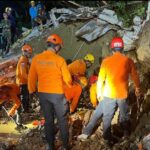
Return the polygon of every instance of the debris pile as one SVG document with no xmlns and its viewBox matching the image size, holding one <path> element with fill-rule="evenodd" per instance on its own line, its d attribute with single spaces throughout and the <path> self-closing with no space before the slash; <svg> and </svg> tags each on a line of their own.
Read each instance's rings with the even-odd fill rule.
<svg viewBox="0 0 150 150">
<path fill-rule="evenodd" d="M 9 81 L 14 82 L 15 80 L 15 74 L 18 58 L 19 57 L 15 57 L 13 58 L 12 58 L 8 60 L 1 63 L 0 64 L 0 83 L 3 83 Z"/>
<path fill-rule="evenodd" d="M 74 8 L 62 8 L 60 9 L 54 8 L 49 11 L 49 16 L 50 20 L 47 20 L 47 23 L 41 27 L 42 26 L 36 27 L 32 30 L 24 28 L 21 29 L 23 30 L 22 37 L 24 38 L 18 39 L 18 40 L 12 47 L 13 50 L 17 47 L 21 47 L 24 43 L 31 41 L 31 39 L 34 39 L 40 36 L 41 36 L 45 37 L 46 31 L 45 33 L 46 29 L 60 28 L 59 27 L 60 23 L 65 22 L 63 23 L 76 22 L 81 20 L 85 22 L 86 22 L 82 27 L 75 32 L 75 36 L 84 39 L 88 42 L 91 42 L 107 33 L 108 31 L 113 30 L 118 31 L 118 34 L 123 38 L 125 45 L 125 51 L 127 51 L 132 50 L 136 48 L 136 46 L 135 42 L 139 39 L 139 35 L 142 31 L 142 29 L 146 21 L 148 21 L 149 10 L 149 6 L 147 12 L 147 20 L 142 20 L 139 16 L 135 16 L 133 19 L 133 25 L 129 28 L 124 28 L 123 22 L 119 20 L 117 15 L 115 11 L 108 9 L 104 8 L 88 7 L 83 7 L 83 6 L 76 9 Z M 89 21 L 87 23 L 87 20 L 91 20 Z"/>
<path fill-rule="evenodd" d="M 143 21 L 139 16 L 135 16 L 133 20 L 134 25 L 128 29 L 124 28 L 122 22 L 118 18 L 115 12 L 111 10 L 107 9 L 99 10 L 95 8 L 84 7 L 76 9 L 59 9 L 53 8 L 49 13 L 51 21 L 50 19 L 47 24 L 42 27 L 38 27 L 32 30 L 24 29 L 23 35 L 22 39 L 20 39 L 11 47 L 14 49 L 20 47 L 25 43 L 35 39 L 37 43 L 39 36 L 42 39 L 46 37 L 49 32 L 47 32 L 51 29 L 59 28 L 61 22 L 65 22 L 81 20 L 85 20 L 86 24 L 79 28 L 74 32 L 70 33 L 72 34 L 89 42 L 93 42 L 97 38 L 101 37 L 111 30 L 115 30 L 122 36 L 125 43 L 125 50 L 127 51 L 135 49 L 138 46 L 134 43 L 139 39 L 139 34 L 143 30 L 141 41 L 138 48 L 137 52 L 139 61 L 145 65 L 141 70 L 142 78 L 142 86 L 144 98 L 140 103 L 140 108 L 137 104 L 136 99 L 132 93 L 129 99 L 130 103 L 130 110 L 132 124 L 131 125 L 132 133 L 128 140 L 121 140 L 111 149 L 116 150 L 126 150 L 130 149 L 133 150 L 137 150 L 141 142 L 145 148 L 149 146 L 150 120 L 150 115 L 149 111 L 150 105 L 150 86 L 149 61 L 149 42 L 148 40 L 150 35 L 149 32 L 150 23 L 149 21 L 143 26 Z M 98 122 L 96 127 L 91 136 L 85 141 L 78 141 L 77 137 L 82 131 L 83 127 L 87 125 L 92 115 L 93 111 L 92 107 L 90 106 L 88 97 L 81 97 L 77 112 L 76 112 L 68 117 L 69 122 L 70 144 L 72 144 L 72 150 L 85 149 L 90 150 L 94 150 L 98 149 L 103 150 L 105 149 L 104 142 L 102 136 L 102 125 L 101 120 Z M 38 125 L 36 129 L 32 130 L 22 134 L 22 136 L 18 141 L 17 137 L 15 143 L 4 143 L 0 144 L 0 149 L 10 149 L 13 147 L 14 150 L 23 150 L 27 149 L 37 150 L 35 149 L 45 150 L 45 147 L 43 131 Z M 15 82 L 15 70 L 18 58 L 18 55 L 14 58 L 0 64 L 0 82 L 4 82 L 6 80 L 2 76 L 8 77 L 10 81 Z M 23 114 L 23 122 L 27 123 L 26 122 L 41 118 L 42 116 L 40 113 L 40 107 L 38 97 L 34 97 L 30 103 L 31 108 L 29 109 L 33 111 L 27 114 Z M 118 120 L 114 120 L 112 128 L 113 133 L 116 133 L 117 137 L 121 135 L 121 132 L 119 128 Z M 56 139 L 56 146 L 58 149 L 61 145 L 59 138 L 59 132 L 57 128 Z M 81 43 L 80 47 L 76 54 L 78 54 L 84 43 Z M 105 41 L 103 41 L 106 46 L 110 45 Z M 148 15 L 149 13 L 150 6 L 148 9 Z M 94 44 L 93 49 L 96 48 Z M 59 14 L 58 19 L 56 16 Z"/>
</svg>

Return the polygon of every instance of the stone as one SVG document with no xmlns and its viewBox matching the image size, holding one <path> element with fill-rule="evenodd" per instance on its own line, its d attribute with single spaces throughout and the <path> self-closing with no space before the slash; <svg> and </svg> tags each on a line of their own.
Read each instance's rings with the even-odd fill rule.
<svg viewBox="0 0 150 150">
<path fill-rule="evenodd" d="M 149 30 L 150 26 L 150 21 L 148 21 L 145 25 L 143 29 L 143 31 L 141 35 L 140 41 L 139 42 L 139 46 L 137 50 L 137 54 L 138 58 L 143 64 L 146 68 L 150 68 L 150 62 L 149 64 L 150 56 L 150 44 L 148 39 L 150 39 L 150 34 Z"/>
</svg>

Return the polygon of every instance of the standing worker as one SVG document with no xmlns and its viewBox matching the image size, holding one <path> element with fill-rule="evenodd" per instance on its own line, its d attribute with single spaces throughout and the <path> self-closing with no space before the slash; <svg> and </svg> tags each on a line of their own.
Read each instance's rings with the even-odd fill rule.
<svg viewBox="0 0 150 150">
<path fill-rule="evenodd" d="M 69 70 L 73 78 L 73 79 L 77 80 L 79 78 L 77 77 L 84 76 L 85 76 L 86 70 L 87 68 L 92 67 L 90 66 L 94 63 L 94 59 L 95 59 L 93 55 L 91 54 L 87 54 L 84 58 L 84 59 L 75 60 L 75 61 L 68 65 Z"/>
<path fill-rule="evenodd" d="M 106 143 L 106 145 L 111 147 L 114 143 L 114 139 L 112 135 L 111 134 L 111 122 L 116 110 L 116 107 L 119 107 L 120 111 L 120 119 L 119 117 L 120 124 L 123 130 L 124 136 L 124 137 L 128 137 L 129 135 L 129 118 L 128 105 L 126 100 L 128 96 L 128 82 L 129 76 L 130 74 L 132 80 L 133 80 L 135 88 L 135 92 L 136 96 L 140 96 L 140 84 L 139 79 L 134 62 L 129 58 L 122 53 L 123 52 L 124 44 L 122 38 L 118 37 L 112 39 L 111 46 L 112 52 L 113 50 L 113 55 L 106 58 L 102 61 L 102 63 L 98 77 L 97 86 L 97 98 L 99 99 L 103 97 L 103 136 Z"/>
<path fill-rule="evenodd" d="M 27 85 L 28 81 L 28 76 L 30 64 L 29 61 L 30 56 L 31 58 L 32 52 L 32 47 L 30 45 L 26 44 L 22 47 L 22 55 L 19 59 L 17 66 L 16 73 L 16 82 L 19 87 L 20 87 L 21 96 L 22 108 L 24 110 L 21 110 L 27 112 L 29 108 L 29 94 Z"/>
<path fill-rule="evenodd" d="M 69 150 L 69 145 L 68 141 L 69 137 L 68 128 L 67 118 L 66 114 L 67 102 L 64 95 L 63 84 L 67 84 L 67 86 L 71 87 L 72 81 L 71 76 L 64 58 L 63 58 L 57 54 L 61 49 L 63 45 L 63 41 L 62 41 L 61 37 L 56 34 L 53 34 L 48 37 L 47 42 L 47 49 L 43 53 L 39 54 L 32 59 L 31 67 L 29 72 L 28 85 L 29 92 L 32 96 L 36 91 L 36 87 L 38 84 L 38 90 L 41 108 L 42 109 L 45 120 L 45 130 L 46 138 L 48 145 L 47 150 L 54 150 L 54 118 L 54 114 L 56 114 L 56 118 L 57 117 L 60 130 L 61 137 L 63 142 L 63 150 Z"/>
<path fill-rule="evenodd" d="M 139 78 L 137 74 L 134 62 L 129 58 L 126 56 L 122 54 L 124 45 L 123 40 L 120 38 L 114 38 L 111 43 L 111 47 L 113 51 L 113 55 L 108 57 L 103 60 L 98 77 L 97 86 L 97 98 L 99 101 L 99 103 L 90 121 L 86 127 L 84 129 L 81 135 L 78 136 L 78 139 L 84 140 L 88 138 L 88 137 L 92 132 L 98 120 L 103 116 L 103 136 L 106 146 L 112 148 L 113 145 L 116 140 L 111 134 L 111 122 L 116 110 L 116 107 L 119 107 L 120 111 L 120 118 L 119 120 L 122 128 L 124 132 L 124 137 L 129 135 L 129 122 L 128 105 L 126 101 L 128 94 L 128 78 L 130 74 L 134 82 L 135 86 L 135 93 L 138 97 L 140 95 L 139 80 Z M 102 99 L 101 101 L 99 100 Z"/>
</svg>

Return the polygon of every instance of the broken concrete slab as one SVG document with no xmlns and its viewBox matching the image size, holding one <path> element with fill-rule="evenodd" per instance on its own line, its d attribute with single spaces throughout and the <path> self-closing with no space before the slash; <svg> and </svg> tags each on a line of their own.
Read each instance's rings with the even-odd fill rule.
<svg viewBox="0 0 150 150">
<path fill-rule="evenodd" d="M 104 21 L 98 20 L 100 19 L 94 19 L 96 20 L 92 20 L 90 21 L 78 30 L 75 33 L 75 34 L 77 37 L 81 37 L 85 39 L 86 41 L 90 42 L 98 38 L 99 37 L 103 36 L 104 34 L 113 29 L 114 30 L 117 30 L 117 26 L 116 29 L 114 28 L 116 27 L 108 24 Z"/>
<path fill-rule="evenodd" d="M 107 22 L 111 24 L 118 25 L 122 27 L 123 23 L 124 22 L 120 21 L 119 20 L 115 12 L 115 11 L 110 10 L 108 9 L 104 9 L 98 16 L 98 18 Z"/>
</svg>

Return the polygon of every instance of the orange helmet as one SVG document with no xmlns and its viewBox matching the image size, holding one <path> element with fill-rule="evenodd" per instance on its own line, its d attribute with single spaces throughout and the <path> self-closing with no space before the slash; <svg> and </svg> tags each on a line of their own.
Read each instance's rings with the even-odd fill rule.
<svg viewBox="0 0 150 150">
<path fill-rule="evenodd" d="M 20 50 L 24 51 L 28 51 L 26 52 L 32 53 L 32 47 L 30 45 L 26 44 L 22 47 L 23 48 Z"/>
<path fill-rule="evenodd" d="M 88 81 L 86 77 L 79 77 L 80 85 L 81 83 L 82 87 L 86 87 L 88 83 Z"/>
<path fill-rule="evenodd" d="M 52 34 L 47 38 L 47 42 L 48 42 L 52 43 L 56 45 L 60 45 L 63 46 L 63 41 L 61 37 L 56 34 Z"/>
</svg>

